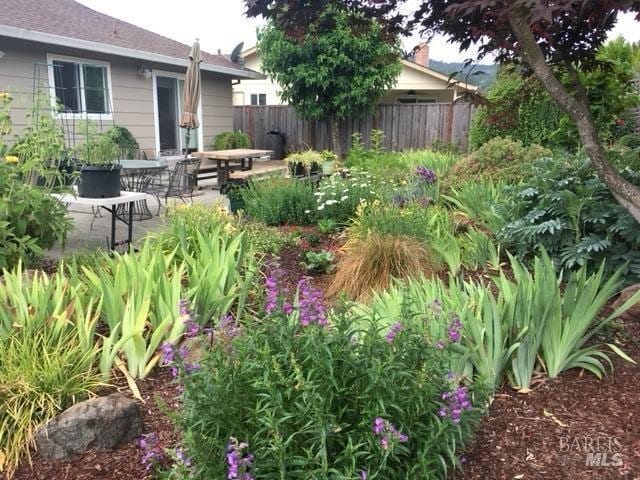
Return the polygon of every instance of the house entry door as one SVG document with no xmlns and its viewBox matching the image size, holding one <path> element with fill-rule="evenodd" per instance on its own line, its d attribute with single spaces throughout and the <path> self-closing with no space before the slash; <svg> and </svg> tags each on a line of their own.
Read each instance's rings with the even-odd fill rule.
<svg viewBox="0 0 640 480">
<path fill-rule="evenodd" d="M 184 80 L 180 78 L 157 75 L 156 80 L 157 117 L 160 152 L 182 152 L 186 146 L 186 129 L 180 128 L 179 124 L 182 111 L 182 101 Z M 198 150 L 198 134 L 197 129 L 192 129 L 188 147 L 190 151 Z"/>
</svg>

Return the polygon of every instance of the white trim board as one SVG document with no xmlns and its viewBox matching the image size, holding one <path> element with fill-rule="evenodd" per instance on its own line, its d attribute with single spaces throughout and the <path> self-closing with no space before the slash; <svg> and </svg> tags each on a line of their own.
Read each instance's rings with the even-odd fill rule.
<svg viewBox="0 0 640 480">
<path fill-rule="evenodd" d="M 157 85 L 157 76 L 173 78 L 184 80 L 185 74 L 154 69 L 152 72 L 152 76 L 153 114 L 156 156 L 160 158 L 160 140 L 158 114 Z M 197 116 L 200 127 L 197 129 L 198 139 L 198 149 L 201 150 L 204 148 L 204 144 L 203 131 L 204 129 L 202 117 L 203 113 L 202 100 L 202 93 L 199 99 Z M 179 134 L 178 139 L 180 143 L 179 148 L 182 149 L 182 136 Z M 180 111 L 178 115 L 182 115 Z"/>
</svg>

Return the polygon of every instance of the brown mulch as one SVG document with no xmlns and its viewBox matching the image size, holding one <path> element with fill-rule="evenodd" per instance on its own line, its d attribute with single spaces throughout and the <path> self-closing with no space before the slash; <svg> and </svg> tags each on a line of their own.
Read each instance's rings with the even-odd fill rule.
<svg viewBox="0 0 640 480">
<path fill-rule="evenodd" d="M 333 235 L 324 235 L 319 233 L 312 227 L 280 227 L 285 231 L 292 231 L 290 230 L 302 231 L 309 234 L 316 234 L 319 238 L 319 243 L 316 245 L 307 245 L 304 239 L 296 245 L 284 249 L 279 253 L 280 265 L 285 272 L 285 276 L 284 281 L 289 291 L 294 292 L 297 286 L 297 282 L 304 277 L 310 277 L 313 286 L 323 291 L 326 289 L 333 279 L 333 274 L 309 273 L 302 264 L 304 252 L 311 250 L 318 252 L 324 250 L 330 251 L 335 253 L 344 243 L 344 239 L 339 236 Z"/>
<path fill-rule="evenodd" d="M 554 380 L 543 383 L 528 394 L 519 394 L 507 387 L 497 394 L 491 407 L 489 416 L 484 419 L 474 437 L 474 444 L 466 456 L 467 463 L 463 472 L 456 478 L 465 479 L 640 479 L 640 392 L 638 385 L 640 378 L 640 365 L 633 365 L 610 353 L 614 366 L 613 372 L 601 380 L 583 371 L 573 370 L 564 373 Z M 640 322 L 636 319 L 625 319 L 624 324 L 624 352 L 640 363 Z M 603 463 L 599 466 L 587 466 L 588 452 L 602 454 Z"/>
<path fill-rule="evenodd" d="M 23 464 L 14 476 L 14 480 L 139 480 L 145 478 L 145 471 L 140 461 L 141 455 L 136 442 L 131 442 L 112 450 L 103 450 L 91 449 L 69 462 L 47 461 L 34 455 L 31 466 Z M 179 434 L 174 431 L 173 424 L 164 412 L 164 405 L 170 409 L 177 409 L 178 405 L 176 400 L 178 392 L 167 368 L 157 368 L 147 379 L 136 381 L 145 404 L 140 404 L 143 418 L 143 433 L 156 432 L 163 446 L 172 447 L 178 444 Z M 115 387 L 100 393 L 107 395 L 116 391 L 132 398 L 132 394 L 123 379 L 117 379 Z M 4 478 L 0 473 L 0 479 Z"/>
<path fill-rule="evenodd" d="M 483 479 L 497 480 L 526 479 L 613 479 L 640 480 L 640 366 L 631 364 L 610 353 L 615 369 L 601 380 L 588 373 L 576 370 L 563 373 L 557 379 L 536 385 L 530 394 L 519 394 L 506 386 L 496 396 L 488 414 L 478 427 L 473 442 L 465 456 L 465 469 L 453 476 L 460 480 Z M 122 480 L 142 479 L 146 475 L 140 461 L 141 456 L 135 441 L 114 450 L 103 451 L 91 450 L 68 463 L 47 461 L 34 457 L 32 466 L 23 465 L 14 478 L 20 480 L 87 480 L 91 479 Z M 151 376 L 138 384 L 146 403 L 143 407 L 144 433 L 156 432 L 165 446 L 172 447 L 178 444 L 179 435 L 162 409 L 158 407 L 157 398 L 173 409 L 178 407 L 176 399 L 177 391 L 166 369 L 156 369 Z M 285 272 L 286 281 L 293 292 L 299 278 L 310 275 L 301 264 L 301 255 L 307 247 L 298 244 L 281 252 L 280 263 Z M 625 318 L 622 333 L 617 333 L 624 351 L 640 363 L 640 318 Z M 344 241 L 338 237 L 320 235 L 320 244 L 311 248 L 317 251 L 324 249 L 336 251 Z M 620 464 L 605 466 L 586 466 L 587 454 L 596 451 L 605 462 L 614 463 L 619 458 Z M 333 278 L 329 275 L 311 275 L 313 285 L 323 290 Z M 116 388 L 126 395 L 132 396 L 122 381 Z M 477 279 L 487 280 L 487 274 L 476 273 Z"/>
</svg>

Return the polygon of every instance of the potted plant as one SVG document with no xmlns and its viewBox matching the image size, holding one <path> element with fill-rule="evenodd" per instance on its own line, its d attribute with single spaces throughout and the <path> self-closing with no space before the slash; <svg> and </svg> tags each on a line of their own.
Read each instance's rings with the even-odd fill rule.
<svg viewBox="0 0 640 480">
<path fill-rule="evenodd" d="M 338 159 L 337 155 L 331 151 L 325 150 L 321 152 L 323 161 L 322 162 L 322 171 L 323 175 L 331 175 L 335 172 L 336 166 Z"/>
<path fill-rule="evenodd" d="M 291 175 L 297 177 L 308 175 L 313 175 L 318 173 L 323 160 L 322 153 L 310 149 L 303 152 L 299 152 L 290 154 L 284 159 L 287 164 Z"/>
<path fill-rule="evenodd" d="M 79 197 L 104 198 L 116 197 L 120 195 L 121 187 L 120 177 L 121 166 L 118 162 L 118 146 L 109 135 L 88 134 L 87 142 L 77 148 L 79 176 L 77 184 Z"/>
<path fill-rule="evenodd" d="M 23 181 L 28 184 L 48 188 L 58 188 L 72 185 L 74 178 L 74 168 L 69 159 L 68 152 L 65 148 L 63 127 L 56 122 L 51 115 L 37 114 L 37 109 L 41 107 L 42 101 L 38 100 L 33 107 L 34 111 L 26 116 L 31 121 L 23 130 L 22 135 L 17 137 L 10 150 L 10 154 L 18 158 L 23 172 Z"/>
<path fill-rule="evenodd" d="M 244 208 L 243 191 L 248 187 L 248 180 L 243 178 L 241 179 L 229 179 L 224 183 L 220 189 L 220 193 L 226 195 L 229 200 L 229 208 L 232 213 L 234 213 Z"/>
</svg>

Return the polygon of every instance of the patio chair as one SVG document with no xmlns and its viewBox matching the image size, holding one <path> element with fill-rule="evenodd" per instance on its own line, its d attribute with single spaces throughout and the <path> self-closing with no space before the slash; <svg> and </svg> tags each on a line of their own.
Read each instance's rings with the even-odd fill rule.
<svg viewBox="0 0 640 480">
<path fill-rule="evenodd" d="M 155 196 L 158 202 L 158 216 L 161 208 L 161 198 L 165 199 L 165 208 L 169 197 L 177 197 L 187 204 L 187 196 L 191 202 L 193 199 L 193 192 L 197 185 L 197 176 L 201 161 L 199 158 L 190 158 L 177 161 L 173 169 L 165 180 L 159 178 L 158 182 L 150 186 L 146 192 Z"/>
</svg>

